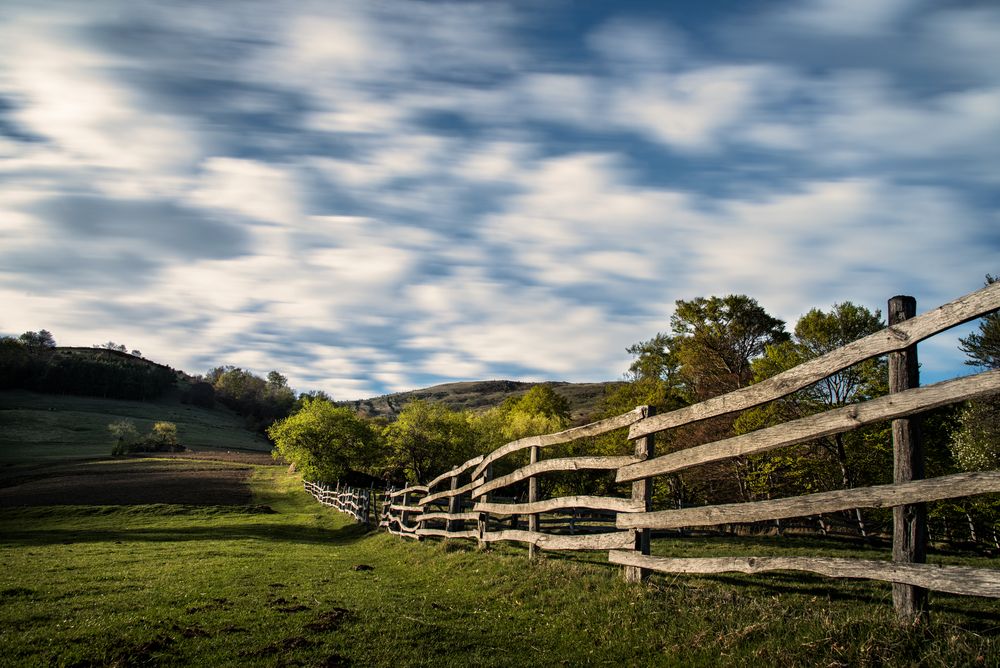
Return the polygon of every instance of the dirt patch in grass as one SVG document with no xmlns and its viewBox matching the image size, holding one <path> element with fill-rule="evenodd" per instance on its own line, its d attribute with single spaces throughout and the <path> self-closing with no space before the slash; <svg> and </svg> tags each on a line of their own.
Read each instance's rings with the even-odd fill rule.
<svg viewBox="0 0 1000 668">
<path fill-rule="evenodd" d="M 0 507 L 64 505 L 134 505 L 159 503 L 201 505 L 246 505 L 252 501 L 248 480 L 252 471 L 250 467 L 235 467 L 175 465 L 171 462 L 137 461 L 106 464 L 79 464 L 49 471 L 49 475 L 20 481 L 15 484 L 0 488 Z"/>
<path fill-rule="evenodd" d="M 189 451 L 174 453 L 156 453 L 148 455 L 152 457 L 188 460 L 203 460 L 245 464 L 287 466 L 288 464 L 283 461 L 275 461 L 269 452 L 205 450 L 201 451 Z"/>
</svg>

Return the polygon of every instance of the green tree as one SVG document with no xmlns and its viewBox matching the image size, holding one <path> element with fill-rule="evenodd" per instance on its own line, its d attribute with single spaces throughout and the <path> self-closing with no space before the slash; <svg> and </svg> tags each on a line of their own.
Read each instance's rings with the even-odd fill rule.
<svg viewBox="0 0 1000 668">
<path fill-rule="evenodd" d="M 149 435 L 145 438 L 150 449 L 154 451 L 171 451 L 180 449 L 178 440 L 177 427 L 175 423 L 163 421 L 159 421 L 154 423 Z"/>
<path fill-rule="evenodd" d="M 678 300 L 670 323 L 673 334 L 670 344 L 681 378 L 693 400 L 699 401 L 734 390 L 749 384 L 753 377 L 751 361 L 762 354 L 767 346 L 788 340 L 783 321 L 771 316 L 753 299 L 745 295 L 728 295 L 723 297 L 697 298 L 689 301 Z"/>
<path fill-rule="evenodd" d="M 423 483 L 474 456 L 478 452 L 476 435 L 470 415 L 464 412 L 453 411 L 443 404 L 418 400 L 406 404 L 395 421 L 387 425 L 383 432 L 388 452 L 387 472 L 392 477 L 402 477 L 411 483 Z"/>
<path fill-rule="evenodd" d="M 752 496 L 766 497 L 883 482 L 879 475 L 891 470 L 891 452 L 885 425 L 822 438 L 809 444 L 749 458 L 747 481 Z M 814 308 L 798 320 L 791 340 L 767 346 L 763 355 L 753 361 L 754 382 L 760 382 L 884 328 L 881 313 L 848 302 L 833 305 L 828 313 Z M 736 432 L 743 433 L 880 396 L 888 391 L 885 359 L 872 359 L 852 366 L 778 401 L 743 413 L 735 423 Z M 863 536 L 866 532 L 863 516 L 859 510 L 854 517 Z"/>
<path fill-rule="evenodd" d="M 20 335 L 19 341 L 32 352 L 38 352 L 55 348 L 56 343 L 52 334 L 44 329 L 36 331 L 27 331 Z"/>
<path fill-rule="evenodd" d="M 352 470 L 361 470 L 369 467 L 376 451 L 378 436 L 368 422 L 346 407 L 338 407 L 326 400 L 306 398 L 298 412 L 274 423 L 267 430 L 267 434 L 275 444 L 274 456 L 293 463 L 307 478 L 317 481 L 335 481 Z"/>
<path fill-rule="evenodd" d="M 670 351 L 675 356 L 678 381 L 677 390 L 687 402 L 694 403 L 741 388 L 749 384 L 753 378 L 752 361 L 762 355 L 767 346 L 788 340 L 783 321 L 770 315 L 753 299 L 745 295 L 730 295 L 677 301 L 671 323 Z M 745 500 L 751 498 L 747 487 L 745 458 L 738 458 L 708 466 L 674 477 L 669 485 L 674 491 L 676 504 Z M 726 438 L 733 433 L 733 416 L 720 416 L 682 427 L 659 439 L 658 446 L 662 451 Z"/>
<path fill-rule="evenodd" d="M 968 402 L 959 415 L 959 427 L 952 439 L 951 449 L 958 464 L 963 470 L 983 470 L 1000 468 L 1000 396 L 993 396 Z M 966 364 L 984 369 L 1000 369 L 1000 313 L 995 312 L 980 319 L 978 330 L 960 340 L 960 348 L 967 356 Z M 986 285 L 992 284 L 998 280 L 996 276 L 986 275 Z"/>
<path fill-rule="evenodd" d="M 505 422 L 502 431 L 506 440 L 511 441 L 530 436 L 556 432 L 564 429 L 569 425 L 570 409 L 569 401 L 548 386 L 539 384 L 532 387 L 527 393 L 516 399 L 509 399 L 500 407 L 504 414 Z"/>
<path fill-rule="evenodd" d="M 115 441 L 111 454 L 114 456 L 118 456 L 126 454 L 131 451 L 139 439 L 139 433 L 133 421 L 128 419 L 121 419 L 108 424 L 108 429 Z"/>
</svg>

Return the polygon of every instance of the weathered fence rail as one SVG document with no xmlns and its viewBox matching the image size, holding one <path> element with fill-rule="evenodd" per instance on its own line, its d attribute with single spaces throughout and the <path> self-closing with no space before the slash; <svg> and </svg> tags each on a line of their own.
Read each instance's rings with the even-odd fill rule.
<svg viewBox="0 0 1000 668">
<path fill-rule="evenodd" d="M 372 510 L 372 498 L 375 493 L 373 489 L 359 488 L 339 484 L 339 482 L 332 486 L 327 484 L 308 481 L 304 481 L 304 488 L 309 493 L 321 504 L 335 509 L 352 517 L 358 522 L 367 526 L 371 526 Z"/>
<path fill-rule="evenodd" d="M 923 480 L 919 448 L 906 445 L 905 419 L 937 407 L 1000 392 L 1000 369 L 917 388 L 915 343 L 1000 308 L 1000 283 L 996 283 L 917 317 L 911 297 L 891 299 L 889 327 L 755 385 L 657 416 L 644 406 L 615 417 L 557 433 L 520 439 L 466 462 L 424 484 L 386 494 L 380 524 L 392 533 L 416 539 L 434 537 L 475 539 L 481 542 L 514 541 L 549 550 L 609 550 L 609 561 L 626 567 L 626 577 L 637 580 L 652 571 L 671 573 L 763 572 L 777 570 L 803 571 L 835 577 L 875 579 L 901 586 L 1000 598 L 1000 570 L 925 565 L 919 543 L 926 540 L 926 529 L 913 528 L 923 520 L 911 509 L 930 501 L 1000 492 L 1000 471 L 965 473 Z M 830 491 L 783 499 L 670 510 L 652 510 L 651 489 L 656 477 L 711 463 L 788 447 L 889 419 L 894 424 L 896 472 L 894 484 Z M 796 557 L 667 558 L 650 556 L 650 531 L 808 517 L 843 510 L 890 507 L 907 511 L 897 514 L 895 540 L 912 546 L 894 549 L 894 561 L 882 561 Z M 656 456 L 653 441 L 655 434 L 717 416 L 734 413 L 780 399 L 858 363 L 888 354 L 894 374 L 911 374 L 908 382 L 892 381 L 889 395 L 802 418 L 747 434 Z M 633 483 L 630 497 L 565 496 L 539 500 L 537 479 L 549 473 L 582 470 L 612 470 L 617 483 Z M 627 428 L 634 455 L 540 458 L 541 449 Z M 530 449 L 530 463 L 495 477 L 493 466 L 511 454 Z M 612 514 L 613 522 L 590 522 L 585 531 L 575 531 L 576 516 L 589 510 Z M 895 600 L 901 616 L 919 613 L 919 596 Z M 527 481 L 527 498 L 497 498 L 501 491 L 523 497 L 523 481 Z"/>
</svg>

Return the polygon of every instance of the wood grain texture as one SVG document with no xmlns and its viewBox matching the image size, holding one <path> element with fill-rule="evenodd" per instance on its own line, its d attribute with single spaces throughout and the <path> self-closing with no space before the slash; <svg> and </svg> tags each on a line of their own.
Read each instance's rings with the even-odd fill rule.
<svg viewBox="0 0 1000 668">
<path fill-rule="evenodd" d="M 641 420 L 630 427 L 629 440 L 649 434 L 716 416 L 750 408 L 787 395 L 861 361 L 903 349 L 940 332 L 1000 308 L 1000 281 L 946 304 L 934 310 L 858 340 L 761 382 L 730 393 L 709 399 L 698 404 Z"/>
<path fill-rule="evenodd" d="M 421 528 L 416 531 L 417 536 L 430 537 L 457 538 L 465 538 L 478 539 L 479 535 L 477 530 L 467 530 L 451 531 L 440 529 Z"/>
<path fill-rule="evenodd" d="M 474 480 L 466 485 L 453 489 L 431 494 L 423 498 L 418 502 L 421 506 L 437 502 L 455 496 L 466 493 L 483 484 L 483 479 L 479 478 Z"/>
<path fill-rule="evenodd" d="M 926 563 L 927 523 L 926 503 L 893 507 L 893 561 L 897 563 Z M 919 416 L 893 420 L 891 425 L 893 450 L 894 483 L 899 484 L 924 478 L 924 459 Z M 919 370 L 916 344 L 891 354 L 888 359 L 889 393 L 894 395 L 919 386 Z M 893 601 L 898 617 L 908 620 L 926 614 L 928 600 L 926 588 L 897 582 L 893 584 Z M 916 316 L 916 301 L 912 296 L 896 295 L 888 301 L 888 325 L 897 326 Z"/>
<path fill-rule="evenodd" d="M 414 486 L 409 486 L 393 492 L 390 492 L 389 495 L 392 498 L 396 498 L 402 495 L 409 493 L 419 493 L 426 494 L 428 490 L 427 486 L 421 486 L 418 485 Z"/>
<path fill-rule="evenodd" d="M 472 497 L 477 498 L 494 490 L 520 481 L 540 473 L 560 471 L 617 469 L 623 466 L 637 462 L 638 458 L 631 456 L 596 456 L 592 457 L 579 457 L 559 458 L 544 460 L 523 467 L 505 476 L 500 477 L 485 483 L 472 490 Z"/>
<path fill-rule="evenodd" d="M 420 515 L 423 509 L 418 506 L 403 505 L 397 504 L 390 505 L 390 509 L 394 511 L 404 512 L 408 513 L 412 515 Z"/>
<path fill-rule="evenodd" d="M 913 414 L 959 401 L 1000 392 L 1000 370 L 993 370 L 882 397 L 809 416 L 746 434 L 679 451 L 623 467 L 616 474 L 616 482 L 629 482 L 655 475 L 675 472 L 688 468 L 737 456 L 753 454 L 806 442 L 825 436 L 851 430 L 867 424 Z"/>
<path fill-rule="evenodd" d="M 464 520 L 474 521 L 478 521 L 478 513 L 473 512 L 457 513 L 440 512 L 430 513 L 421 513 L 416 520 L 421 522 L 433 520 L 458 521 L 466 521 Z"/>
<path fill-rule="evenodd" d="M 440 475 L 426 484 L 428 491 L 438 484 L 444 481 L 460 475 L 470 468 L 476 466 L 483 461 L 485 455 L 480 455 L 463 463 L 456 467 Z M 475 478 L 474 474 L 472 477 Z"/>
<path fill-rule="evenodd" d="M 590 496 L 567 496 L 526 503 L 514 504 L 481 502 L 475 504 L 474 511 L 502 515 L 529 514 L 548 512 L 564 509 L 581 508 L 619 512 L 642 512 L 645 508 L 644 503 L 625 498 Z"/>
<path fill-rule="evenodd" d="M 832 491 L 775 500 L 618 515 L 617 528 L 635 528 L 666 529 L 782 519 L 860 508 L 880 508 L 987 493 L 1000 492 L 1000 471 L 963 473 L 900 484 L 887 485 Z"/>
<path fill-rule="evenodd" d="M 584 535 L 559 535 L 519 530 L 505 530 L 501 531 L 484 532 L 481 539 L 485 542 L 506 541 L 512 541 L 532 544 L 542 549 L 553 550 L 608 550 L 623 549 L 631 547 L 634 540 L 632 532 L 626 531 Z"/>
<path fill-rule="evenodd" d="M 645 556 L 629 551 L 610 551 L 609 563 L 644 568 L 666 573 L 709 574 L 736 572 L 751 574 L 773 571 L 805 571 L 836 578 L 870 579 L 917 586 L 933 590 L 958 594 L 1000 598 L 1000 570 L 920 564 L 906 564 L 884 561 L 813 557 L 730 557 L 708 558 L 672 558 Z"/>
<path fill-rule="evenodd" d="M 472 473 L 473 478 L 479 477 L 489 464 L 506 455 L 520 450 L 532 447 L 545 447 L 568 442 L 581 438 L 599 435 L 629 426 L 643 419 L 647 414 L 647 407 L 640 406 L 627 413 L 593 423 L 568 429 L 557 433 L 523 438 L 506 444 L 488 454 Z"/>
</svg>

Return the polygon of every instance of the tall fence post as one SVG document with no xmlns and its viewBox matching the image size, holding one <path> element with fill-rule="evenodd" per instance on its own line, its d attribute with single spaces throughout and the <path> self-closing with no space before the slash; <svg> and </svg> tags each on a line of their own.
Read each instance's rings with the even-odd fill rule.
<svg viewBox="0 0 1000 668">
<path fill-rule="evenodd" d="M 893 507 L 893 561 L 905 563 L 926 563 L 927 523 L 926 504 L 921 503 Z M 894 468 L 894 484 L 924 479 L 924 455 L 919 426 L 919 416 L 892 420 Z M 916 344 L 903 351 L 889 354 L 889 393 L 895 393 L 919 387 L 919 376 Z M 893 583 L 893 604 L 900 620 L 915 621 L 927 614 L 927 590 L 913 585 Z M 888 301 L 888 323 L 891 327 L 916 316 L 916 300 L 908 296 L 895 296 Z"/>
<path fill-rule="evenodd" d="M 652 478 L 647 478 L 632 483 L 632 501 L 642 505 L 645 512 L 652 511 Z M 654 436 L 652 434 L 636 439 L 634 452 L 636 456 L 644 460 L 653 457 L 655 453 Z M 650 541 L 651 533 L 650 529 L 634 530 L 634 550 L 640 554 L 645 555 L 650 555 Z M 646 580 L 650 573 L 649 569 L 632 566 L 624 566 L 624 576 L 627 582 L 641 582 Z M 651 406 L 644 411 L 644 417 L 649 417 L 655 414 L 655 408 Z"/>
<path fill-rule="evenodd" d="M 529 478 L 528 503 L 535 503 L 538 499 L 538 482 L 536 476 L 531 476 Z M 531 532 L 538 532 L 539 513 L 532 513 L 528 515 L 528 530 Z M 538 462 L 540 446 L 532 446 L 530 449 L 530 464 L 534 464 Z M 536 555 L 536 547 L 534 543 L 529 543 L 529 558 L 534 558 Z"/>
<path fill-rule="evenodd" d="M 478 543 L 480 550 L 486 546 L 486 541 L 484 540 L 485 534 L 488 530 L 488 513 L 480 512 L 478 518 L 477 526 L 478 534 Z M 485 469 L 483 479 L 484 484 L 493 478 L 493 465 L 491 462 Z M 489 502 L 492 494 L 488 493 L 482 498 L 482 502 Z"/>
<path fill-rule="evenodd" d="M 448 506 L 448 514 L 455 514 L 461 512 L 461 495 L 454 495 L 449 497 Z M 450 532 L 464 529 L 464 521 L 450 519 L 446 521 L 446 531 Z M 453 475 L 450 484 L 450 489 L 453 493 L 458 487 L 459 475 Z"/>
</svg>

